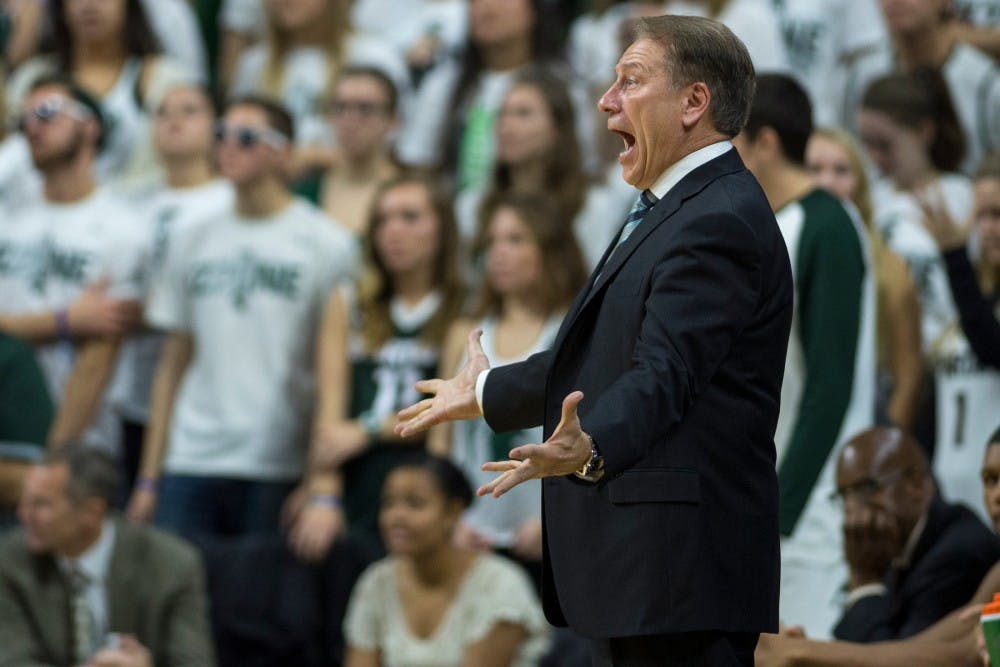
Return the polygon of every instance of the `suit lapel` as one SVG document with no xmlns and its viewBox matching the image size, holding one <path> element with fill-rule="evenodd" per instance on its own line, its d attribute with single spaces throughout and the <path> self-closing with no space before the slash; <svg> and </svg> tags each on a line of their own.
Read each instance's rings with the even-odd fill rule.
<svg viewBox="0 0 1000 667">
<path fill-rule="evenodd" d="M 125 522 L 116 520 L 115 540 L 107 578 L 108 614 L 108 628 L 110 632 L 134 632 L 136 627 L 136 607 L 135 602 L 139 596 L 138 588 L 141 584 L 137 577 L 136 564 L 139 560 L 131 543 L 129 527 Z"/>
<path fill-rule="evenodd" d="M 644 240 L 661 224 L 676 213 L 684 201 L 701 191 L 710 183 L 723 175 L 733 173 L 745 169 L 736 149 L 731 149 L 722 155 L 692 170 L 660 200 L 653 207 L 624 243 L 615 248 L 619 235 L 615 236 L 588 282 L 571 307 L 557 336 L 553 349 L 559 349 L 564 339 L 581 313 L 602 291 Z"/>
<path fill-rule="evenodd" d="M 37 598 L 37 606 L 35 610 L 37 625 L 42 635 L 42 642 L 48 649 L 49 654 L 63 660 L 70 660 L 72 655 L 72 644 L 70 610 L 70 597 L 68 585 L 53 557 L 46 555 L 37 557 L 35 565 L 39 570 L 37 579 L 40 583 Z"/>
</svg>

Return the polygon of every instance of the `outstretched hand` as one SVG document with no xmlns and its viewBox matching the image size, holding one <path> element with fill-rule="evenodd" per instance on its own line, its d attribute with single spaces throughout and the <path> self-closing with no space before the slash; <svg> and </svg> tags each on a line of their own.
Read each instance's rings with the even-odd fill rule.
<svg viewBox="0 0 1000 667">
<path fill-rule="evenodd" d="M 483 471 L 501 472 L 500 476 L 476 490 L 479 496 L 490 494 L 497 498 L 519 484 L 531 479 L 572 474 L 581 468 L 591 457 L 591 441 L 581 427 L 576 408 L 585 395 L 579 391 L 574 391 L 563 399 L 561 420 L 548 440 L 541 444 L 530 444 L 517 447 L 510 452 L 510 460 L 485 463 L 482 467 Z"/>
<path fill-rule="evenodd" d="M 482 371 L 489 369 L 490 365 L 480 342 L 482 331 L 477 329 L 469 334 L 467 346 L 467 360 L 455 377 L 449 380 L 435 379 L 417 382 L 414 386 L 420 392 L 434 394 L 431 398 L 424 399 L 398 413 L 398 422 L 394 429 L 397 435 L 404 438 L 414 435 L 440 423 L 474 418 L 482 415 L 476 399 L 476 381 Z"/>
</svg>

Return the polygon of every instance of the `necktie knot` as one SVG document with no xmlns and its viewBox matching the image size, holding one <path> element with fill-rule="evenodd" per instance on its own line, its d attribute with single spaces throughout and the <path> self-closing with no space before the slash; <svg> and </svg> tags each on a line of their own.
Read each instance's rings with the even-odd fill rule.
<svg viewBox="0 0 1000 667">
<path fill-rule="evenodd" d="M 655 195 L 650 190 L 643 190 L 640 194 L 632 208 L 627 218 L 618 242 L 619 245 L 626 240 L 635 228 L 642 220 L 646 214 L 658 201 Z"/>
</svg>

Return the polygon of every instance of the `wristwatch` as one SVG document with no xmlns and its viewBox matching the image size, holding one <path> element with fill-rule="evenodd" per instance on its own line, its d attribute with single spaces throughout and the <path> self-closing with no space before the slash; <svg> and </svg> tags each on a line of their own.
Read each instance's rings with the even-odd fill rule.
<svg viewBox="0 0 1000 667">
<path fill-rule="evenodd" d="M 591 452 L 590 457 L 586 463 L 578 470 L 573 473 L 578 478 L 590 482 L 597 482 L 603 477 L 605 464 L 604 459 L 592 437 L 586 433 L 591 445 Z"/>
</svg>

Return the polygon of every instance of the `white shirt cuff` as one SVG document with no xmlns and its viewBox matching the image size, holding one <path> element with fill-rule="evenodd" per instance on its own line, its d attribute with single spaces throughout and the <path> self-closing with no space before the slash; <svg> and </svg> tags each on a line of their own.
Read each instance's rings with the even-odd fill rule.
<svg viewBox="0 0 1000 667">
<path fill-rule="evenodd" d="M 482 415 L 486 414 L 483 407 L 483 396 L 486 379 L 490 371 L 490 368 L 480 372 L 480 373 L 477 377 L 475 389 L 475 395 L 477 404 Z"/>
<path fill-rule="evenodd" d="M 881 583 L 871 583 L 860 586 L 849 593 L 845 601 L 844 607 L 845 611 L 858 601 L 866 597 L 878 595 L 885 595 L 887 592 L 887 587 Z"/>
</svg>

